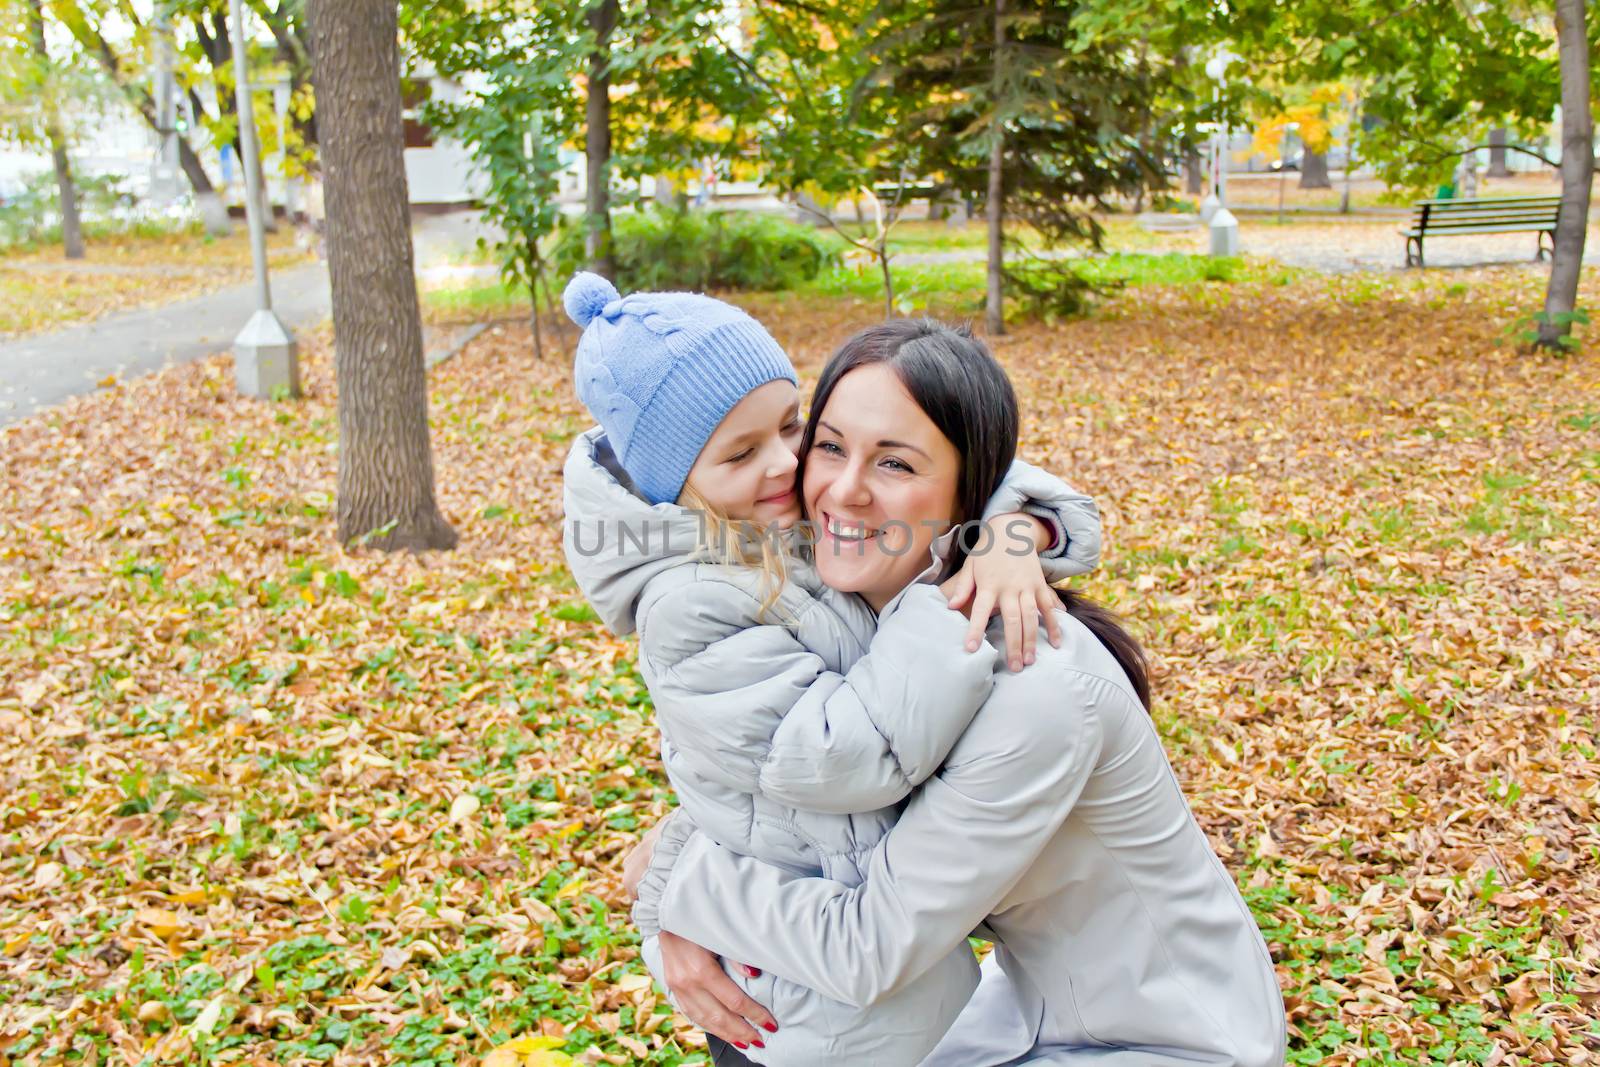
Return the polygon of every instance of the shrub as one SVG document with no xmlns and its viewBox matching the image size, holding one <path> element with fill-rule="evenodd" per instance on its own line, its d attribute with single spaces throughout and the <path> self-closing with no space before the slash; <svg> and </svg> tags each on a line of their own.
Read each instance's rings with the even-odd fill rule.
<svg viewBox="0 0 1600 1067">
<path fill-rule="evenodd" d="M 613 216 L 613 249 L 619 290 L 777 290 L 791 288 L 815 278 L 823 268 L 839 263 L 839 253 L 813 228 L 775 217 L 739 212 L 718 213 L 651 209 Z M 584 266 L 582 222 L 575 219 L 566 223 L 564 236 L 555 255 L 562 279 Z"/>
<path fill-rule="evenodd" d="M 79 209 L 85 236 L 90 239 L 124 235 L 148 236 L 195 229 L 183 211 L 160 209 L 141 201 L 128 187 L 128 178 L 115 174 L 80 174 L 76 176 L 79 195 Z M 56 183 L 52 172 L 40 172 L 0 188 L 0 251 L 24 251 L 44 244 L 59 243 L 62 239 Z"/>
</svg>

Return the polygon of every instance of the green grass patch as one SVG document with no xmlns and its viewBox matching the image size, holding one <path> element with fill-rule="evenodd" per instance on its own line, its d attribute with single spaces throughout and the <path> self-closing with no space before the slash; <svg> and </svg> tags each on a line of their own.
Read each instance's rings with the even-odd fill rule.
<svg viewBox="0 0 1600 1067">
<path fill-rule="evenodd" d="M 984 249 L 987 245 L 987 228 L 982 219 L 973 219 L 964 224 L 948 224 L 942 221 L 913 220 L 901 222 L 891 231 L 889 245 L 892 253 L 918 251 L 952 251 L 966 249 Z M 1031 247 L 1038 245 L 1038 234 L 1030 227 L 1008 226 L 1007 238 Z M 843 222 L 840 228 L 851 237 L 871 241 L 876 234 L 871 224 L 859 225 L 852 222 Z M 830 227 L 823 227 L 818 230 L 842 251 L 851 247 L 846 240 Z"/>
<path fill-rule="evenodd" d="M 1215 283 L 1266 282 L 1272 272 L 1238 257 L 1216 259 L 1202 255 L 1170 254 L 1113 253 L 1072 259 L 1068 264 L 1069 269 L 1090 285 L 1103 288 L 1124 287 L 1197 287 Z M 986 264 L 979 260 L 933 263 L 897 263 L 891 258 L 896 307 L 903 315 L 938 307 L 969 312 L 982 309 L 986 284 Z M 875 262 L 858 260 L 823 271 L 798 291 L 820 295 L 883 299 L 882 273 Z"/>
<path fill-rule="evenodd" d="M 985 288 L 985 265 L 981 262 L 964 262 L 897 265 L 891 260 L 896 308 L 903 314 L 926 310 L 933 304 L 964 310 L 974 310 L 982 304 Z M 847 296 L 870 300 L 882 300 L 884 292 L 882 275 L 875 261 L 858 261 L 822 270 L 816 278 L 796 290 L 806 294 L 839 297 Z"/>
<path fill-rule="evenodd" d="M 527 291 L 521 287 L 509 287 L 498 280 L 421 291 L 420 296 L 425 318 L 435 321 L 454 321 L 502 318 L 517 314 L 526 315 L 531 314 Z M 556 314 L 564 314 L 558 308 Z"/>
<path fill-rule="evenodd" d="M 1116 252 L 1098 256 L 1089 256 L 1074 262 L 1073 267 L 1080 277 L 1092 284 L 1136 287 L 1155 286 L 1192 286 L 1215 282 L 1220 283 L 1265 280 L 1267 273 L 1241 257 L 1215 257 L 1180 253 L 1154 254 Z"/>
<path fill-rule="evenodd" d="M 1467 533 L 1485 536 L 1503 533 L 1517 541 L 1534 545 L 1571 529 L 1571 524 L 1557 505 L 1527 490 L 1538 483 L 1536 478 L 1510 471 L 1486 471 L 1480 476 L 1484 489 L 1460 523 L 1460 529 Z"/>
</svg>

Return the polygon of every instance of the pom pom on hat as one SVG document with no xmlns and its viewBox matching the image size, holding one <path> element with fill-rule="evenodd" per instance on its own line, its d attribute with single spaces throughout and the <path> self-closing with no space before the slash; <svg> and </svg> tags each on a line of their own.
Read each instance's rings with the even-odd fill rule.
<svg viewBox="0 0 1600 1067">
<path fill-rule="evenodd" d="M 581 328 L 585 328 L 610 303 L 620 298 L 618 291 L 612 283 L 602 276 L 591 272 L 578 272 L 570 280 L 563 293 L 563 305 L 570 318 Z"/>
</svg>

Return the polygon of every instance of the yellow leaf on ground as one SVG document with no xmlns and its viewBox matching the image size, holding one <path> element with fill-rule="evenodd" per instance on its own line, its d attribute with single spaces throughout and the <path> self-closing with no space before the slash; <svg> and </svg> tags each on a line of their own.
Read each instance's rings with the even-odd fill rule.
<svg viewBox="0 0 1600 1067">
<path fill-rule="evenodd" d="M 174 912 L 166 909 L 146 908 L 139 910 L 136 916 L 137 922 L 148 929 L 158 937 L 164 939 L 173 935 L 182 924 L 182 919 Z"/>
<path fill-rule="evenodd" d="M 481 1067 L 567 1067 L 575 1062 L 571 1057 L 559 1050 L 564 1043 L 564 1038 L 547 1035 L 525 1035 L 496 1047 L 483 1059 Z"/>
<path fill-rule="evenodd" d="M 211 1000 L 193 1022 L 191 1029 L 193 1033 L 210 1035 L 219 1022 L 224 1004 L 224 997 L 219 995 Z"/>
<path fill-rule="evenodd" d="M 470 793 L 464 793 L 455 797 L 450 810 L 450 821 L 455 822 L 461 822 L 468 819 L 479 811 L 481 803 L 477 796 Z"/>
</svg>

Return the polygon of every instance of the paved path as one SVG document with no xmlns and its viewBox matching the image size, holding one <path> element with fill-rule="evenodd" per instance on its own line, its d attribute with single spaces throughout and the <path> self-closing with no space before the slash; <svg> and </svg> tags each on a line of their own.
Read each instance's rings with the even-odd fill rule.
<svg viewBox="0 0 1600 1067">
<path fill-rule="evenodd" d="M 227 349 L 256 306 L 253 281 L 158 307 L 118 313 L 82 325 L 0 344 L 0 427 L 94 389 L 110 375 L 127 379 Z M 272 272 L 271 281 L 274 310 L 293 331 L 316 327 L 330 314 L 331 300 L 325 263 L 318 263 Z M 419 275 L 470 251 L 480 231 L 472 215 L 419 215 L 412 220 Z"/>
<path fill-rule="evenodd" d="M 191 361 L 228 348 L 255 308 L 255 290 L 253 281 L 163 306 L 113 314 L 89 323 L 0 345 L 0 426 L 95 389 L 108 376 L 131 378 L 174 364 Z M 274 273 L 271 278 L 274 309 L 292 330 L 318 325 L 329 313 L 329 290 L 325 265 L 317 263 Z"/>
</svg>

